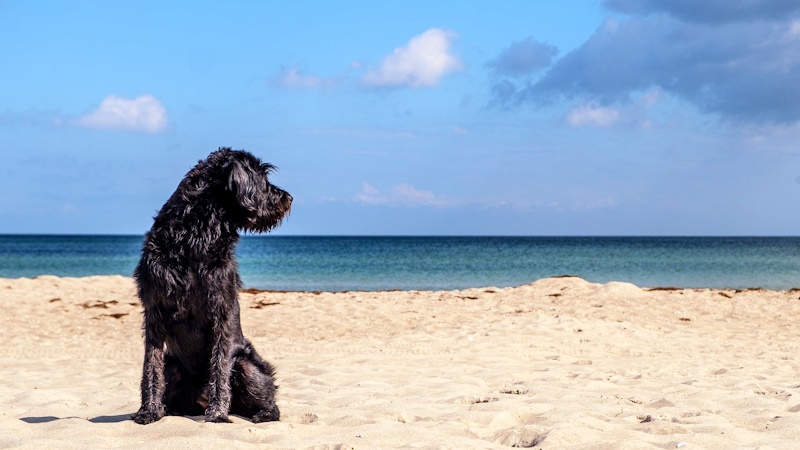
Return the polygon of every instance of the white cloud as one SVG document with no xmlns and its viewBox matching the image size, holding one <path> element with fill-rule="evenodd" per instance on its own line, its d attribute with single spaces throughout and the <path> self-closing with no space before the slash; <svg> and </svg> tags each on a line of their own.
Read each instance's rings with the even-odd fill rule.
<svg viewBox="0 0 800 450">
<path fill-rule="evenodd" d="M 603 107 L 591 103 L 573 109 L 568 113 L 567 118 L 568 123 L 573 126 L 595 126 L 606 127 L 615 124 L 619 118 L 619 113 L 616 109 Z"/>
<path fill-rule="evenodd" d="M 168 125 L 167 112 L 161 101 L 150 95 L 145 95 L 130 99 L 110 95 L 104 99 L 94 111 L 79 118 L 76 123 L 82 127 L 98 129 L 120 129 L 150 133 L 158 133 L 166 130 Z"/>
<path fill-rule="evenodd" d="M 443 76 L 463 68 L 463 64 L 457 57 L 450 53 L 450 47 L 455 35 L 449 31 L 433 28 L 411 39 L 406 46 L 397 48 L 385 58 L 377 71 L 369 71 L 362 79 L 366 85 L 378 87 L 401 87 L 406 86 L 416 88 L 433 86 L 437 84 Z"/>
<path fill-rule="evenodd" d="M 387 203 L 388 199 L 384 196 L 380 194 L 379 190 L 373 186 L 365 182 L 362 186 L 362 191 L 355 196 L 355 200 L 360 203 L 371 205 L 376 205 L 383 204 Z"/>
<path fill-rule="evenodd" d="M 407 206 L 445 206 L 449 204 L 446 201 L 437 196 L 432 191 L 419 190 L 408 184 L 402 184 L 394 187 L 391 193 L 391 197 L 394 201 Z"/>
<path fill-rule="evenodd" d="M 305 89 L 319 89 L 332 87 L 335 83 L 335 80 L 302 73 L 298 69 L 293 67 L 293 68 L 286 68 L 282 69 L 280 74 L 273 79 L 273 80 L 277 85 L 288 88 Z"/>
<path fill-rule="evenodd" d="M 393 187 L 388 194 L 384 194 L 375 187 L 367 183 L 363 183 L 361 191 L 353 198 L 356 202 L 369 205 L 391 205 L 414 206 L 452 206 L 452 203 L 446 200 L 430 191 L 420 190 L 409 184 L 400 184 Z"/>
</svg>

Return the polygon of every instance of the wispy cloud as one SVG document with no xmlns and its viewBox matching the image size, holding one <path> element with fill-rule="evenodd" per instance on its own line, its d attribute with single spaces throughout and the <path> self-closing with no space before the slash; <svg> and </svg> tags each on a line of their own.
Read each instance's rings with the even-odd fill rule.
<svg viewBox="0 0 800 450">
<path fill-rule="evenodd" d="M 388 203 L 389 200 L 387 196 L 381 194 L 379 190 L 375 187 L 365 182 L 362 186 L 362 190 L 354 196 L 354 200 L 359 203 L 370 205 L 378 205 Z"/>
<path fill-rule="evenodd" d="M 271 79 L 273 83 L 281 87 L 295 89 L 324 89 L 334 87 L 337 83 L 336 79 L 332 78 L 324 77 L 303 73 L 296 67 L 284 67 L 276 76 Z"/>
<path fill-rule="evenodd" d="M 430 191 L 420 190 L 409 184 L 400 184 L 393 187 L 386 193 L 381 192 L 379 189 L 365 182 L 362 186 L 362 190 L 353 197 L 355 202 L 370 205 L 389 205 L 412 206 L 429 206 L 440 207 L 453 206 L 453 204 L 441 196 L 439 196 Z"/>
<path fill-rule="evenodd" d="M 509 209 L 521 211 L 543 211 L 566 212 L 585 212 L 616 208 L 620 206 L 620 202 L 616 199 L 610 196 L 601 194 L 594 195 L 574 196 L 567 196 L 563 198 L 544 200 L 546 199 L 504 200 L 497 199 L 477 201 L 470 204 L 473 207 L 495 209 Z"/>
<path fill-rule="evenodd" d="M 419 188 L 407 183 L 397 184 L 385 190 L 364 181 L 360 191 L 350 197 L 322 197 L 317 200 L 325 202 L 353 203 L 371 207 L 422 207 L 453 210 L 511 210 L 523 212 L 548 211 L 565 213 L 574 212 L 587 212 L 619 208 L 622 203 L 613 193 L 599 192 L 568 193 L 549 198 L 539 197 L 519 197 L 511 198 L 500 196 L 452 198 Z"/>
<path fill-rule="evenodd" d="M 167 111 L 160 100 L 150 95 L 144 95 L 131 99 L 110 95 L 103 100 L 95 110 L 77 119 L 76 124 L 81 127 L 97 129 L 117 129 L 149 133 L 157 133 L 165 131 L 168 125 Z"/>
<path fill-rule="evenodd" d="M 417 137 L 417 133 L 409 130 L 396 130 L 385 128 L 316 128 L 309 131 L 315 135 L 345 137 L 363 139 L 381 139 L 385 140 L 410 139 Z"/>
<path fill-rule="evenodd" d="M 361 81 L 368 86 L 377 87 L 406 87 L 419 88 L 437 85 L 445 75 L 463 69 L 463 64 L 459 58 L 452 53 L 450 47 L 455 36 L 454 32 L 433 28 L 411 39 L 406 46 L 395 48 L 390 55 L 386 56 L 377 70 L 371 70 L 364 75 Z"/>
<path fill-rule="evenodd" d="M 611 108 L 603 107 L 593 103 L 588 103 L 573 109 L 567 115 L 567 122 L 573 126 L 590 126 L 607 127 L 615 124 L 618 120 L 620 115 L 618 110 Z"/>
</svg>

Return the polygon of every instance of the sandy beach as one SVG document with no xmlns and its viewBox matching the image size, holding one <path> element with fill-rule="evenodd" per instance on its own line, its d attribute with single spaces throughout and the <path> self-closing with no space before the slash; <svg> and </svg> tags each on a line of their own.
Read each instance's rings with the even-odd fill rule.
<svg viewBox="0 0 800 450">
<path fill-rule="evenodd" d="M 142 353 L 141 316 L 132 280 L 124 277 L 61 278 L 44 276 L 33 279 L 0 279 L 0 448 L 358 448 L 415 448 L 670 449 L 797 448 L 800 437 L 800 291 L 677 289 L 647 289 L 624 283 L 593 284 L 574 277 L 544 279 L 521 287 L 432 292 L 419 291 L 316 293 L 243 292 L 241 297 L 243 328 L 260 353 L 277 367 L 282 422 L 257 425 L 235 416 L 232 424 L 205 424 L 202 417 L 167 417 L 147 427 L 134 424 L 128 416 L 137 410 Z"/>
</svg>

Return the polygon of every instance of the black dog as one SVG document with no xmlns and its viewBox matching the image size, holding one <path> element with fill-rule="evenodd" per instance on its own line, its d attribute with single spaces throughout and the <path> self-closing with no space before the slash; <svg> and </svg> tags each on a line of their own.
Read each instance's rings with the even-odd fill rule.
<svg viewBox="0 0 800 450">
<path fill-rule="evenodd" d="M 268 182 L 268 176 L 274 168 L 247 152 L 221 148 L 191 169 L 154 219 L 154 224 L 145 237 L 141 259 L 134 273 L 144 311 L 145 352 L 141 385 L 141 409 L 131 416 L 136 423 L 145 424 L 157 421 L 165 415 L 204 415 L 208 422 L 229 422 L 228 413 L 252 418 L 253 422 L 276 421 L 280 415 L 275 399 L 274 368 L 258 355 L 241 331 L 238 292 L 241 285 L 234 254 L 239 229 L 255 232 L 266 232 L 278 226 L 291 207 L 292 196 Z"/>
</svg>

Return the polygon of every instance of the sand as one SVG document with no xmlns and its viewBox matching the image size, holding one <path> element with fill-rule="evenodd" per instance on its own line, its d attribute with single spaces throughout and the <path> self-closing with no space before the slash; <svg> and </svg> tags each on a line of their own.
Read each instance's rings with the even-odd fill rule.
<svg viewBox="0 0 800 450">
<path fill-rule="evenodd" d="M 141 315 L 132 280 L 124 277 L 0 279 L 0 448 L 181 448 L 194 449 L 277 448 L 423 448 L 666 449 L 800 448 L 800 291 L 682 289 L 646 290 L 627 283 L 593 284 L 578 278 L 551 278 L 514 288 L 485 288 L 446 292 L 246 293 L 241 294 L 243 329 L 261 354 L 277 366 L 282 422 L 255 424 L 234 415 L 232 424 L 205 424 L 202 417 L 168 417 L 146 427 L 133 423 L 128 416 L 137 410 L 142 353 Z"/>
</svg>

